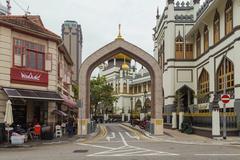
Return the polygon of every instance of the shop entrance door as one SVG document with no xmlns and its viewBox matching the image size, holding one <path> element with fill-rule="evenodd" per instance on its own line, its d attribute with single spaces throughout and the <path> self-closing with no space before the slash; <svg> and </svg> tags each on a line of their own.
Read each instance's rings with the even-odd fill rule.
<svg viewBox="0 0 240 160">
<path fill-rule="evenodd" d="M 20 125 L 21 127 L 26 128 L 26 116 L 27 118 L 26 113 L 26 105 L 12 105 L 13 115 L 13 119 L 15 127 L 16 125 Z"/>
</svg>

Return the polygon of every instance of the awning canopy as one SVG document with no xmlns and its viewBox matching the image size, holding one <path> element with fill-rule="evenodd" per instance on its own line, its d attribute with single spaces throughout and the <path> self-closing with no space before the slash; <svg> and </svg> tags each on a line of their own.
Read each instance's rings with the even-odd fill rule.
<svg viewBox="0 0 240 160">
<path fill-rule="evenodd" d="M 56 110 L 58 109 L 54 110 L 53 109 L 52 113 L 65 117 L 67 117 L 67 114 L 64 112 L 60 110 Z"/>
<path fill-rule="evenodd" d="M 76 102 L 71 98 L 67 96 L 62 94 L 61 97 L 62 97 L 64 101 L 63 104 L 69 107 L 74 108 L 76 107 Z"/>
<path fill-rule="evenodd" d="M 23 89 L 7 88 L 3 88 L 4 92 L 6 93 L 9 98 L 15 98 L 28 99 L 41 100 L 58 101 L 63 101 L 63 99 L 58 93 L 51 91 L 45 91 L 33 90 Z"/>
</svg>

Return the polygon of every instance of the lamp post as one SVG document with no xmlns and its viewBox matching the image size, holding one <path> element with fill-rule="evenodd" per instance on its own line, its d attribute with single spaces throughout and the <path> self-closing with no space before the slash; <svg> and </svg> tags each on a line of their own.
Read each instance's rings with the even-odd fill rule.
<svg viewBox="0 0 240 160">
<path fill-rule="evenodd" d="M 144 95 L 144 111 L 143 109 L 144 113 L 144 117 L 146 118 L 146 100 L 147 92 L 145 88 Z"/>
<path fill-rule="evenodd" d="M 130 97 L 131 104 L 130 113 L 130 119 L 132 125 L 133 114 L 132 116 L 133 110 L 133 97 Z"/>
<path fill-rule="evenodd" d="M 226 105 L 224 102 L 223 107 L 223 139 L 226 139 L 227 138 L 226 123 Z M 223 93 L 225 96 L 226 92 L 226 57 L 227 51 L 224 55 L 224 89 Z"/>
</svg>

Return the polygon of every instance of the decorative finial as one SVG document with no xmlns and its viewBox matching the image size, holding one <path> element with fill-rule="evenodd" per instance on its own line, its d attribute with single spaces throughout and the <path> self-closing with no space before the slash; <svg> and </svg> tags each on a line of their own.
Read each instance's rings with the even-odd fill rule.
<svg viewBox="0 0 240 160">
<path fill-rule="evenodd" d="M 117 38 L 115 39 L 122 39 L 123 41 L 123 38 L 121 34 L 121 24 L 119 24 L 118 27 L 119 32 Z"/>
<path fill-rule="evenodd" d="M 157 7 L 157 13 L 156 17 L 158 20 L 160 16 L 159 13 L 159 7 Z"/>
</svg>

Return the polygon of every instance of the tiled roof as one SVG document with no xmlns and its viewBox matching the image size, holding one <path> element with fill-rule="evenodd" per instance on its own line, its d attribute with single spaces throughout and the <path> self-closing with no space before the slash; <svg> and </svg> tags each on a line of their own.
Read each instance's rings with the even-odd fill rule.
<svg viewBox="0 0 240 160">
<path fill-rule="evenodd" d="M 32 32 L 31 31 L 41 34 L 44 34 L 53 38 L 59 39 L 61 37 L 56 34 L 52 32 L 45 28 L 40 17 L 41 16 L 33 15 L 22 16 L 10 15 L 2 15 L 4 16 L 0 16 L 0 24 L 4 23 L 5 25 L 9 25 L 18 28 L 18 27 L 28 32 Z"/>
</svg>

